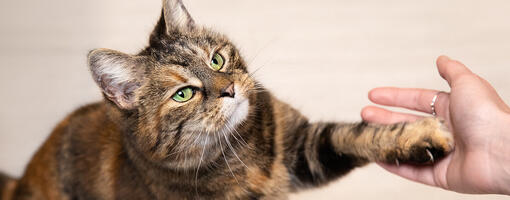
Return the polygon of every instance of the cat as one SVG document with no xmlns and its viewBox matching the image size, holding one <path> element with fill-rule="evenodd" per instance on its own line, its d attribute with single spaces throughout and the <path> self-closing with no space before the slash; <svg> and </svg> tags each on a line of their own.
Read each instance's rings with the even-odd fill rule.
<svg viewBox="0 0 510 200">
<path fill-rule="evenodd" d="M 163 7 L 159 21 L 150 36 L 149 45 L 135 56 L 108 49 L 94 49 L 88 55 L 88 62 L 92 76 L 102 92 L 105 100 L 79 108 L 58 124 L 50 136 L 33 157 L 20 180 L 0 174 L 0 198 L 5 199 L 206 199 L 286 199 L 289 193 L 322 186 L 346 174 L 353 169 L 374 161 L 392 163 L 429 164 L 451 152 L 454 145 L 453 137 L 440 119 L 429 117 L 415 121 L 388 125 L 371 124 L 362 121 L 355 123 L 329 122 L 311 122 L 298 111 L 275 97 L 253 78 L 235 46 L 223 35 L 197 25 L 180 0 L 163 0 Z"/>
</svg>

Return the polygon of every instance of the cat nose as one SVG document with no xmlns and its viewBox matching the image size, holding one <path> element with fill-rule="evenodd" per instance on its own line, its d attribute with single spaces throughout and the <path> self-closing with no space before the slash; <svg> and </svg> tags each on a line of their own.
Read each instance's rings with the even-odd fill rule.
<svg viewBox="0 0 510 200">
<path fill-rule="evenodd" d="M 231 83 L 226 87 L 224 88 L 220 91 L 220 97 L 229 97 L 233 98 L 235 97 L 235 93 L 234 84 L 233 82 Z"/>
</svg>

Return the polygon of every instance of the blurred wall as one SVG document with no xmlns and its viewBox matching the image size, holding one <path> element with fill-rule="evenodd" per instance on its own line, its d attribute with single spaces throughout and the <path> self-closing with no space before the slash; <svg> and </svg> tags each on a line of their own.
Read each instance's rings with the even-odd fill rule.
<svg viewBox="0 0 510 200">
<path fill-rule="evenodd" d="M 488 79 L 506 100 L 510 100 L 510 85 L 507 78 L 510 71 L 510 1 L 500 0 L 478 1 L 474 0 L 430 1 L 386 0 L 330 0 L 308 1 L 274 0 L 240 0 L 184 1 L 196 21 L 227 34 L 239 47 L 250 65 L 251 70 L 260 69 L 255 75 L 279 97 L 299 109 L 313 120 L 334 120 L 353 121 L 360 120 L 359 113 L 362 107 L 370 104 L 365 95 L 372 87 L 383 86 L 418 87 L 448 90 L 446 83 L 438 76 L 434 63 L 436 57 L 442 53 L 463 61 L 475 72 Z M 101 95 L 89 75 L 86 64 L 86 54 L 90 49 L 102 47 L 135 53 L 144 46 L 160 12 L 160 0 L 137 0 L 133 1 L 113 0 L 47 0 L 43 1 L 33 0 L 19 1 L 5 0 L 0 2 L 0 170 L 19 176 L 32 155 L 58 121 L 78 106 L 101 99 Z M 392 175 L 376 166 L 372 165 L 356 171 L 327 187 L 294 195 L 292 199 L 458 199 L 503 199 L 503 196 L 477 196 L 463 195 L 417 184 Z M 312 100 L 309 94 L 319 96 Z"/>
</svg>

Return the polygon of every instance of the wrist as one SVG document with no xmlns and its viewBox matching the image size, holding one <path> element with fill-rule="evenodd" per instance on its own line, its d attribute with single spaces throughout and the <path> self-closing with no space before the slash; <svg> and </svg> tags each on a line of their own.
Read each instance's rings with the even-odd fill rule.
<svg viewBox="0 0 510 200">
<path fill-rule="evenodd" d="M 491 151 L 493 157 L 493 161 L 495 164 L 493 171 L 495 172 L 493 175 L 495 179 L 496 185 L 497 193 L 501 194 L 510 195 L 510 145 L 509 147 L 510 141 L 510 114 L 505 114 L 504 119 L 504 124 L 501 124 L 502 129 L 500 129 L 501 131 L 495 139 L 493 145 L 494 148 Z"/>
</svg>

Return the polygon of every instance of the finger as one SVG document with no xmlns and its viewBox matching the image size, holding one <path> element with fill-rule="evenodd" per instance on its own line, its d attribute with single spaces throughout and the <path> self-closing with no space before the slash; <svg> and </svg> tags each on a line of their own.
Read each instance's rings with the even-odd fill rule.
<svg viewBox="0 0 510 200">
<path fill-rule="evenodd" d="M 445 56 L 441 56 L 437 59 L 436 63 L 439 73 L 449 84 L 451 86 L 460 77 L 464 75 L 473 75 L 473 74 L 465 65 L 458 61 L 450 59 L 449 57 Z"/>
<path fill-rule="evenodd" d="M 368 106 L 362 109 L 361 115 L 362 119 L 369 122 L 383 124 L 389 124 L 407 121 L 414 121 L 422 117 L 417 115 L 402 113 L 390 111 L 385 109 L 373 106 Z"/>
<path fill-rule="evenodd" d="M 397 175 L 412 181 L 422 183 L 427 185 L 436 186 L 437 186 L 434 180 L 434 175 L 432 166 L 422 166 L 420 167 L 403 164 L 399 165 L 399 166 L 382 163 L 376 163 L 386 170 Z"/>
<path fill-rule="evenodd" d="M 423 89 L 403 88 L 385 87 L 373 89 L 369 93 L 369 99 L 374 103 L 388 106 L 401 107 L 413 110 L 427 113 L 432 114 L 431 103 L 436 93 L 438 96 L 435 103 L 435 107 L 436 113 L 443 118 L 449 105 L 449 94 L 442 92 L 440 93 L 436 90 Z"/>
<path fill-rule="evenodd" d="M 413 165 L 403 164 L 397 166 L 378 162 L 376 163 L 385 169 L 390 172 L 400 176 L 409 180 L 421 183 L 432 186 L 440 187 L 445 189 L 449 188 L 446 177 L 448 170 L 448 165 L 450 164 L 452 156 L 450 153 L 449 155 L 442 159 L 438 162 L 433 165 L 425 166 L 417 166 Z"/>
</svg>

